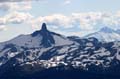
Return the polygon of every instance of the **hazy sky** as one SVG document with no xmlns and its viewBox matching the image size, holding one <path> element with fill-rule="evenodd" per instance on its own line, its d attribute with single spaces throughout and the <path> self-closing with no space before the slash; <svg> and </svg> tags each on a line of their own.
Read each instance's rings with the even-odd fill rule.
<svg viewBox="0 0 120 79">
<path fill-rule="evenodd" d="M 21 34 L 29 34 L 35 31 L 36 30 L 40 29 L 42 23 L 45 22 L 47 23 L 49 30 L 60 33 L 66 35 L 74 35 L 83 36 L 89 33 L 91 33 L 97 31 L 101 28 L 106 26 L 115 29 L 120 29 L 120 0 L 0 0 L 0 42 L 8 40 Z"/>
</svg>

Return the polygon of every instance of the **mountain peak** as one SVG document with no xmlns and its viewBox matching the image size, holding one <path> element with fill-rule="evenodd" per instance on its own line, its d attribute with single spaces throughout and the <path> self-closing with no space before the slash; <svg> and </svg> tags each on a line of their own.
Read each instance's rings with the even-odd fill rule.
<svg viewBox="0 0 120 79">
<path fill-rule="evenodd" d="M 43 23 L 42 26 L 41 30 L 45 30 L 43 31 L 47 30 L 47 28 L 46 23 Z"/>
<path fill-rule="evenodd" d="M 41 29 L 36 31 L 32 33 L 32 36 L 36 36 L 40 34 L 45 34 L 50 31 L 47 30 L 47 26 L 46 23 L 43 23 Z"/>
<path fill-rule="evenodd" d="M 108 27 L 104 27 L 102 28 L 101 28 L 100 32 L 110 33 L 114 32 L 114 30 Z"/>
</svg>

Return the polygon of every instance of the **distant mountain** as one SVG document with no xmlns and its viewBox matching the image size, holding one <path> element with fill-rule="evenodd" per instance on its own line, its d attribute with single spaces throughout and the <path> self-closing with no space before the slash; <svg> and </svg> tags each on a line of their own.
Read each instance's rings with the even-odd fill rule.
<svg viewBox="0 0 120 79">
<path fill-rule="evenodd" d="M 118 32 L 116 33 L 120 34 L 120 29 L 119 29 L 115 31 Z"/>
<path fill-rule="evenodd" d="M 59 78 L 67 79 L 65 78 L 72 79 L 74 78 L 79 79 L 83 78 L 86 79 L 105 79 L 105 78 L 109 79 L 109 78 L 113 79 L 117 76 L 118 79 L 120 78 L 119 74 L 120 72 L 120 43 L 119 41 L 109 42 L 103 42 L 98 39 L 94 37 L 84 38 L 80 38 L 76 36 L 72 36 L 66 37 L 62 35 L 49 31 L 45 23 L 43 23 L 41 30 L 36 31 L 31 34 L 25 35 L 21 35 L 11 40 L 1 43 L 0 44 L 0 79 L 27 79 L 34 79 L 38 78 L 51 79 L 61 79 Z M 111 29 L 107 29 L 107 31 L 104 27 L 99 33 L 109 34 L 114 34 L 114 31 Z"/>
<path fill-rule="evenodd" d="M 102 28 L 100 31 L 93 33 L 89 34 L 86 36 L 85 37 L 85 38 L 94 37 L 98 39 L 100 41 L 110 42 L 115 41 L 120 41 L 120 32 L 119 34 L 120 31 L 118 30 L 116 31 L 110 28 L 106 27 Z"/>
<path fill-rule="evenodd" d="M 116 32 L 114 30 L 108 27 L 104 27 L 100 29 L 100 32 L 111 33 Z"/>
</svg>

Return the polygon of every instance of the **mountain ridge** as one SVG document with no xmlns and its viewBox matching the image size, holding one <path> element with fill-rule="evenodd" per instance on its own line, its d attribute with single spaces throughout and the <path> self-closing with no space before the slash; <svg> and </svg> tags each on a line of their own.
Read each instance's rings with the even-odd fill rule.
<svg viewBox="0 0 120 79">
<path fill-rule="evenodd" d="M 19 74 L 24 76 L 21 77 L 27 76 L 25 75 L 26 74 L 34 74 L 48 69 L 48 70 L 52 68 L 56 70 L 57 72 L 57 68 L 59 71 L 59 68 L 66 71 L 66 69 L 71 70 L 71 68 L 74 69 L 82 70 L 86 72 L 97 73 L 101 74 L 105 73 L 109 74 L 110 73 L 115 73 L 117 68 L 117 70 L 120 70 L 119 65 L 120 67 L 120 53 L 119 55 L 120 49 L 120 43 L 119 41 L 111 42 L 103 42 L 94 37 L 86 38 L 81 38 L 73 36 L 67 37 L 64 36 L 50 31 L 47 28 L 45 23 L 43 23 L 41 30 L 36 31 L 31 34 L 27 35 L 22 35 L 15 38 L 9 41 L 0 44 L 0 77 L 6 76 L 6 73 L 10 73 L 11 71 L 15 73 L 12 74 L 12 72 L 10 75 L 18 76 L 13 74 L 17 73 L 21 73 L 21 74 Z M 23 74 L 21 72 L 26 73 L 25 74 Z M 8 78 L 3 78 L 6 79 Z"/>
</svg>

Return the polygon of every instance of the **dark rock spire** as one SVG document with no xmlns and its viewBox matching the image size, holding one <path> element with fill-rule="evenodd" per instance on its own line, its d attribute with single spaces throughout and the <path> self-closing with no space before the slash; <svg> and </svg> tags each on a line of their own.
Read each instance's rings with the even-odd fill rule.
<svg viewBox="0 0 120 79">
<path fill-rule="evenodd" d="M 47 30 L 46 23 L 43 23 L 42 26 L 41 30 L 46 31 Z"/>
<path fill-rule="evenodd" d="M 40 46 L 43 46 L 47 48 L 48 47 L 53 46 L 51 45 L 55 44 L 55 41 L 53 37 L 53 32 L 48 31 L 47 28 L 46 23 L 43 23 L 41 29 L 41 30 L 36 31 L 30 35 L 32 35 L 32 37 L 39 36 L 43 37 L 42 38 Z"/>
</svg>

